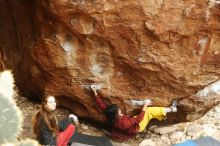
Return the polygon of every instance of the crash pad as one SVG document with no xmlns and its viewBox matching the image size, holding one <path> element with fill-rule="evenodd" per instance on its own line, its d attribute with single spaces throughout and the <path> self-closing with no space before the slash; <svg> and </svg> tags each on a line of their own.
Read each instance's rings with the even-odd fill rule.
<svg viewBox="0 0 220 146">
<path fill-rule="evenodd" d="M 220 141 L 216 140 L 213 138 L 209 136 L 205 136 L 207 137 L 201 137 L 197 139 L 191 140 L 186 141 L 182 143 L 176 144 L 173 146 L 220 146 Z"/>
<path fill-rule="evenodd" d="M 75 146 L 74 143 L 79 145 L 80 146 L 113 146 L 109 139 L 105 138 L 107 137 L 101 136 L 95 136 L 87 135 L 76 132 L 75 132 L 73 136 L 71 138 L 69 143 L 70 143 L 74 146 Z"/>
</svg>

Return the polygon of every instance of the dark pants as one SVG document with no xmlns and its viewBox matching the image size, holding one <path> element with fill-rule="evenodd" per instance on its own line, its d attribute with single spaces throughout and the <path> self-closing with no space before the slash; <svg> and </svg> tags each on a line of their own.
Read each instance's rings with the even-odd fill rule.
<svg viewBox="0 0 220 146">
<path fill-rule="evenodd" d="M 74 142 L 85 144 L 96 146 L 113 146 L 111 142 L 105 137 L 101 136 L 94 136 L 86 135 L 79 133 L 75 131 L 69 142 L 71 145 Z"/>
</svg>

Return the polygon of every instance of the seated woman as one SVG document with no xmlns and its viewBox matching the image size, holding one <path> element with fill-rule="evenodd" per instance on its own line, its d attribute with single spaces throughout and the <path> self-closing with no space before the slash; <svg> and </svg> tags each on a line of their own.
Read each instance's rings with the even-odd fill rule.
<svg viewBox="0 0 220 146">
<path fill-rule="evenodd" d="M 151 103 L 151 101 L 147 99 L 139 115 L 132 117 L 125 115 L 121 114 L 121 109 L 115 104 L 106 105 L 106 104 L 97 92 L 97 88 L 95 85 L 91 85 L 91 89 L 93 90 L 95 96 L 95 100 L 100 109 L 102 109 L 108 121 L 112 127 L 111 130 L 111 135 L 113 139 L 123 140 L 127 140 L 134 137 L 137 133 L 144 131 L 150 120 L 154 118 L 161 120 L 165 117 L 168 112 L 177 112 L 176 103 L 176 101 L 174 101 L 171 107 L 148 107 Z"/>
<path fill-rule="evenodd" d="M 99 136 L 95 136 L 85 135 L 77 132 L 75 126 L 71 123 L 76 122 L 74 123 L 78 124 L 78 118 L 74 114 L 70 114 L 68 118 L 60 121 L 58 122 L 56 117 L 53 113 L 53 112 L 56 108 L 56 102 L 54 96 L 45 96 L 43 99 L 42 104 L 40 110 L 35 113 L 32 118 L 33 133 L 40 144 L 45 145 L 62 146 L 66 146 L 71 144 L 75 145 L 88 146 L 88 145 L 93 146 L 113 146 L 109 140 L 105 137 Z"/>
<path fill-rule="evenodd" d="M 42 104 L 40 110 L 35 113 L 32 118 L 33 133 L 40 144 L 45 145 L 49 145 L 66 146 L 71 138 L 75 131 L 75 127 L 72 123 L 75 121 L 76 123 L 78 120 L 76 116 L 72 114 L 70 114 L 68 118 L 58 122 L 56 117 L 53 113 L 53 112 L 56 108 L 56 102 L 54 96 L 45 96 L 45 98 L 43 98 Z"/>
</svg>

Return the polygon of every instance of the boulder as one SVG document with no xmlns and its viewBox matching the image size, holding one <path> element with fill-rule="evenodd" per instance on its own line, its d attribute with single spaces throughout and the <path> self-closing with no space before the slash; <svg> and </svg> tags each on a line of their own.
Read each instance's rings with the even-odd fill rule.
<svg viewBox="0 0 220 146">
<path fill-rule="evenodd" d="M 140 146 L 156 146 L 155 142 L 150 139 L 146 139 L 142 141 L 139 145 Z"/>
<path fill-rule="evenodd" d="M 156 127 L 153 131 L 154 133 L 161 134 L 161 135 L 168 134 L 172 132 L 174 132 L 178 130 L 178 127 L 176 126 L 167 126 L 163 127 Z"/>
<path fill-rule="evenodd" d="M 179 99 L 178 113 L 167 119 L 177 122 L 194 120 L 202 116 L 220 101 L 218 80 L 220 76 L 220 35 L 219 31 L 220 27 L 220 6 L 218 1 L 191 0 L 185 1 L 161 0 L 146 0 L 138 1 L 130 0 L 122 1 L 110 0 L 106 1 L 100 0 L 87 1 L 83 0 L 0 0 L 0 7 L 0 60 L 0 70 L 11 69 L 14 73 L 16 84 L 22 95 L 40 101 L 43 94 L 50 94 L 56 96 L 60 106 L 66 107 L 80 116 L 103 122 L 105 119 L 102 113 L 95 105 L 93 95 L 87 88 L 92 84 L 100 85 L 100 92 L 105 98 L 106 102 L 118 104 L 125 114 L 131 114 L 137 108 L 130 105 L 125 101 L 132 99 L 142 99 L 149 98 L 154 100 L 153 106 L 169 106 L 174 99 Z M 217 83 L 217 88 L 210 88 L 212 94 L 196 94 L 212 83 Z"/>
</svg>

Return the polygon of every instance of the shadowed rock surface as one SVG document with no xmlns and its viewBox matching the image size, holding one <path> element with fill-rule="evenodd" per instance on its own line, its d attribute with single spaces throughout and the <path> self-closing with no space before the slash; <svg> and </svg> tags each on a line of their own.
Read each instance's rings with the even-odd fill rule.
<svg viewBox="0 0 220 146">
<path fill-rule="evenodd" d="M 0 69 L 13 69 L 17 86 L 22 94 L 33 99 L 39 99 L 44 94 L 51 94 L 57 96 L 59 104 L 84 117 L 91 118 L 98 121 L 104 121 L 104 117 L 95 105 L 92 95 L 88 89 L 90 84 L 96 84 L 101 87 L 100 91 L 106 98 L 107 102 L 115 103 L 119 105 L 126 114 L 132 112 L 136 109 L 128 104 L 127 99 L 141 99 L 150 98 L 154 100 L 153 105 L 158 106 L 168 106 L 175 99 L 180 99 L 179 112 L 170 119 L 177 122 L 194 120 L 202 116 L 215 105 L 219 102 L 220 86 L 218 81 L 220 76 L 220 8 L 219 1 L 211 0 L 186 1 L 160 0 L 146 0 L 138 1 L 128 0 L 124 1 L 110 0 L 15 0 L 0 0 Z M 207 94 L 199 94 L 204 92 Z"/>
</svg>

